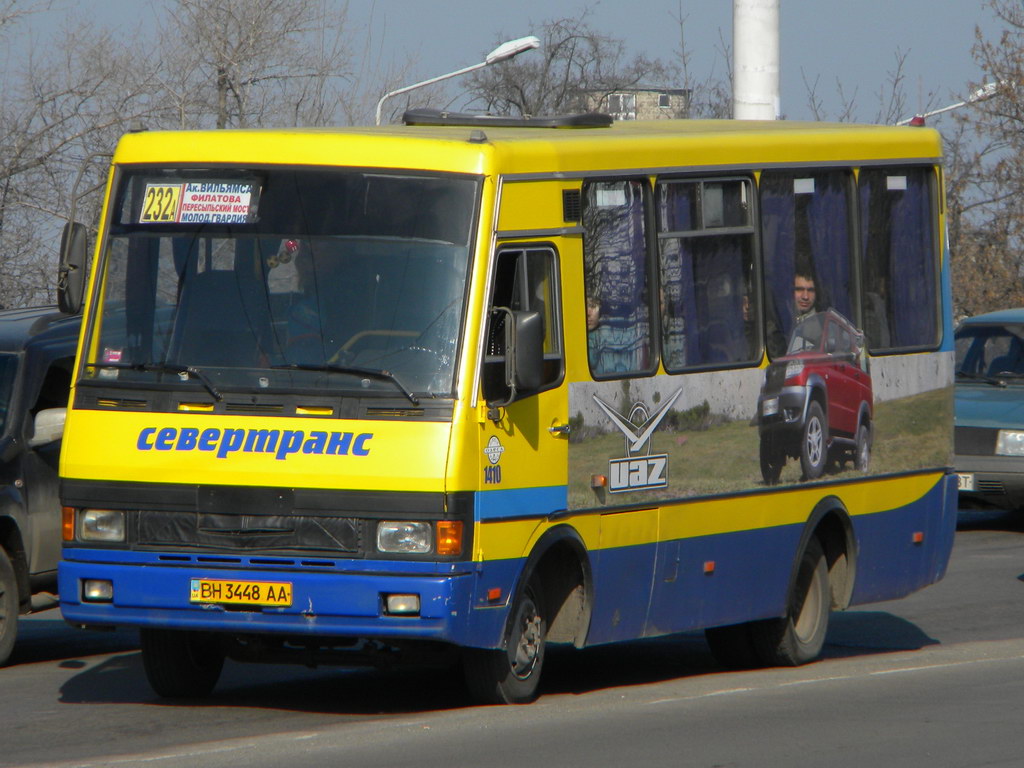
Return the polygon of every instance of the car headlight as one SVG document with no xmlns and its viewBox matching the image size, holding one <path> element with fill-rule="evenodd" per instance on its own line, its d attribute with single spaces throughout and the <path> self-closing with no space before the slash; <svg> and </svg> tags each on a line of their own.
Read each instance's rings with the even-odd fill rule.
<svg viewBox="0 0 1024 768">
<path fill-rule="evenodd" d="M 999 430 L 997 440 L 995 451 L 996 455 L 1011 456 L 1024 456 L 1024 431 L 1006 430 Z"/>
<path fill-rule="evenodd" d="M 423 554 L 431 553 L 433 547 L 433 527 L 431 523 L 425 522 L 391 521 L 381 521 L 377 528 L 377 551 L 388 553 Z"/>
<path fill-rule="evenodd" d="M 802 360 L 794 360 L 787 363 L 785 374 L 785 379 L 787 379 L 800 375 L 804 368 L 804 364 Z"/>
<path fill-rule="evenodd" d="M 80 541 L 101 542 L 125 542 L 125 516 L 123 511 L 117 510 L 89 509 L 81 509 L 78 514 L 77 535 Z"/>
</svg>

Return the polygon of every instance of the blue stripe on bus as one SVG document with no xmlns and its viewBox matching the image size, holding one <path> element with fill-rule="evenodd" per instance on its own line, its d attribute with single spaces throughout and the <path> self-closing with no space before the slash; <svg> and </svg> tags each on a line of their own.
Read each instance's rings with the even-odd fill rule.
<svg viewBox="0 0 1024 768">
<path fill-rule="evenodd" d="M 475 506 L 479 521 L 489 521 L 530 517 L 542 517 L 555 512 L 565 510 L 567 506 L 567 485 L 545 487 L 480 491 L 475 493 Z"/>
</svg>

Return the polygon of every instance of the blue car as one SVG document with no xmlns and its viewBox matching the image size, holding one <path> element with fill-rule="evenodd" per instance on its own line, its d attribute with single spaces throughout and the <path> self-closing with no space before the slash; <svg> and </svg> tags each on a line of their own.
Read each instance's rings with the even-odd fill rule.
<svg viewBox="0 0 1024 768">
<path fill-rule="evenodd" d="M 1011 510 L 1024 508 L 1024 307 L 979 315 L 963 321 L 956 330 L 955 465 L 958 476 L 961 507 L 995 507 Z"/>
</svg>

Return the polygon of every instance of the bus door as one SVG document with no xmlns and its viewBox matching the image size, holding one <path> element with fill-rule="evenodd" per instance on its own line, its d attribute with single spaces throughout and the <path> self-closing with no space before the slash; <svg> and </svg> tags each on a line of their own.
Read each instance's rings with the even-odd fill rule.
<svg viewBox="0 0 1024 768">
<path fill-rule="evenodd" d="M 496 256 L 484 350 L 483 396 L 489 407 L 481 434 L 482 469 L 479 519 L 484 522 L 509 518 L 535 518 L 539 524 L 544 515 L 565 509 L 568 450 L 568 398 L 562 382 L 564 369 L 557 252 L 551 243 L 499 245 Z M 531 333 L 539 335 L 542 354 L 539 370 L 531 371 L 532 381 L 513 381 L 511 357 L 518 355 L 523 365 L 531 342 L 525 336 Z M 504 556 L 522 556 L 529 541 L 503 543 Z M 484 551 L 483 559 L 496 557 Z"/>
</svg>

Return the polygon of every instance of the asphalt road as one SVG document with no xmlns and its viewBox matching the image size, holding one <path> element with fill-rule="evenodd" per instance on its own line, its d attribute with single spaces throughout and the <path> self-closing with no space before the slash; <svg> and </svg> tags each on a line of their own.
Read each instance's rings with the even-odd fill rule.
<svg viewBox="0 0 1024 768">
<path fill-rule="evenodd" d="M 27 618 L 12 665 L 0 671 L 0 766 L 50 765 L 59 766 L 325 766 L 519 766 L 524 762 L 565 766 L 866 766 L 1018 766 L 1024 763 L 1024 737 L 1019 710 L 1024 693 L 1024 515 L 964 513 L 946 580 L 906 599 L 834 614 L 823 661 L 800 668 L 726 673 L 715 665 L 700 635 L 550 654 L 541 700 L 526 707 L 471 707 L 456 676 L 441 671 L 377 672 L 229 664 L 213 697 L 200 703 L 169 704 L 153 696 L 145 681 L 133 632 L 89 633 L 66 628 L 55 611 Z"/>
</svg>

